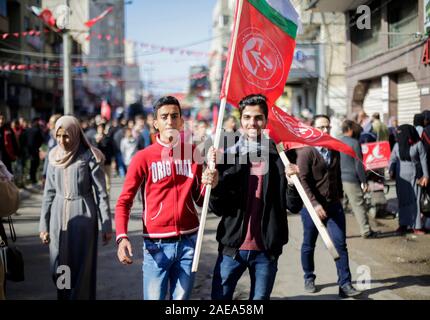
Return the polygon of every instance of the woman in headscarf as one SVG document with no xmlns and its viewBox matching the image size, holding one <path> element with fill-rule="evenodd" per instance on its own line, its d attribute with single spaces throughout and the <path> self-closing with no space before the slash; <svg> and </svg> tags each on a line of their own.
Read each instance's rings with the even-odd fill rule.
<svg viewBox="0 0 430 320">
<path fill-rule="evenodd" d="M 86 138 L 77 119 L 71 116 L 63 116 L 55 123 L 55 136 L 58 144 L 50 152 L 39 229 L 42 242 L 49 245 L 50 253 L 50 263 L 54 282 L 57 286 L 58 299 L 96 299 L 96 266 L 97 256 L 98 226 L 100 221 L 104 246 L 108 243 L 112 236 L 112 227 L 108 195 L 106 191 L 105 177 L 103 167 L 104 157 L 101 151 L 91 145 Z"/>
<path fill-rule="evenodd" d="M 427 154 L 416 130 L 412 125 L 405 124 L 398 127 L 398 141 L 394 147 L 391 155 L 389 168 L 390 176 L 396 179 L 396 190 L 399 203 L 399 227 L 397 231 L 404 234 L 408 229 L 412 229 L 415 234 L 423 234 L 423 223 L 421 215 L 419 201 L 421 193 L 421 187 L 427 187 L 429 179 L 429 173 L 427 163 Z"/>
</svg>

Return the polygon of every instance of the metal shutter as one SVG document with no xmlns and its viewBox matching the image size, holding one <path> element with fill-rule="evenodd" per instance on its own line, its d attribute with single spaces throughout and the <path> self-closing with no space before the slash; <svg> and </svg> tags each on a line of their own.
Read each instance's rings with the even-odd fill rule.
<svg viewBox="0 0 430 320">
<path fill-rule="evenodd" d="M 370 116 L 376 112 L 381 113 L 383 104 L 382 101 L 382 88 L 380 87 L 376 87 L 372 88 L 369 88 L 363 102 L 363 108 L 367 115 Z"/>
<path fill-rule="evenodd" d="M 421 112 L 420 95 L 420 91 L 415 81 L 403 82 L 403 78 L 399 77 L 399 82 L 397 87 L 398 91 L 398 117 L 399 125 L 404 124 L 413 124 L 413 119 L 414 115 Z"/>
</svg>

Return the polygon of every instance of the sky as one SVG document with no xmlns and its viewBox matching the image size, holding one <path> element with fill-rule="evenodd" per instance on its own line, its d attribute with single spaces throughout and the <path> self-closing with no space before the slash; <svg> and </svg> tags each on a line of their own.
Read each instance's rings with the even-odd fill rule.
<svg viewBox="0 0 430 320">
<path fill-rule="evenodd" d="M 212 12 L 217 0 L 133 0 L 132 4 L 126 5 L 126 38 L 137 42 L 172 48 L 180 47 L 189 50 L 209 53 L 212 33 Z M 157 93 L 162 93 L 186 91 L 188 83 L 189 70 L 190 66 L 208 64 L 208 56 L 190 56 L 166 53 L 159 53 L 148 55 L 148 52 L 155 52 L 149 48 L 140 47 L 138 51 L 138 61 L 141 65 L 141 77 L 145 84 L 152 79 L 153 85 L 152 89 Z M 201 44 L 190 46 L 183 46 L 197 42 Z"/>
</svg>

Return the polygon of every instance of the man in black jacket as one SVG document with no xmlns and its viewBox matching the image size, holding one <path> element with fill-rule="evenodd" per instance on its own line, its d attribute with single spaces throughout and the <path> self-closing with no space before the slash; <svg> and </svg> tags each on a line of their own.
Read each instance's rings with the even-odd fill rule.
<svg viewBox="0 0 430 320">
<path fill-rule="evenodd" d="M 210 209 L 217 215 L 222 217 L 217 232 L 217 239 L 219 243 L 219 255 L 215 266 L 212 287 L 212 300 L 231 300 L 238 281 L 245 270 L 249 269 L 251 280 L 250 300 L 269 299 L 275 280 L 278 258 L 288 240 L 287 208 L 294 212 L 298 212 L 302 206 L 302 202 L 294 187 L 289 185 L 286 176 L 286 171 L 273 141 L 265 137 L 263 133 L 267 123 L 268 115 L 268 108 L 265 97 L 260 95 L 252 95 L 244 98 L 239 105 L 242 135 L 234 146 L 224 149 L 224 162 L 217 167 L 219 174 L 219 184 L 211 193 Z M 296 172 L 293 165 L 288 170 L 288 175 Z"/>
</svg>

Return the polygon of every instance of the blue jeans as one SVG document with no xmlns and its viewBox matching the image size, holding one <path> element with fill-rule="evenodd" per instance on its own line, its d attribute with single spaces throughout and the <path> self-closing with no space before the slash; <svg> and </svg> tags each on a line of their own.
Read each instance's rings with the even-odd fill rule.
<svg viewBox="0 0 430 320">
<path fill-rule="evenodd" d="M 117 168 L 117 171 L 120 177 L 125 177 L 126 173 L 126 166 L 125 166 L 121 152 L 117 152 L 115 155 L 115 159 Z"/>
<path fill-rule="evenodd" d="M 276 275 L 278 258 L 274 259 L 270 259 L 264 252 L 244 250 L 239 250 L 234 258 L 223 254 L 219 254 L 214 271 L 212 286 L 212 300 L 232 300 L 234 291 L 238 281 L 248 267 L 251 280 L 251 286 L 249 300 L 269 300 L 273 287 Z"/>
<path fill-rule="evenodd" d="M 191 270 L 197 234 L 183 237 L 182 239 L 175 242 L 167 243 L 159 241 L 152 241 L 144 238 L 143 284 L 144 300 L 165 300 L 169 283 L 170 281 L 169 292 L 170 300 L 185 300 L 189 299 L 192 291 L 194 280 L 194 274 Z"/>
<path fill-rule="evenodd" d="M 344 212 L 340 202 L 329 206 L 327 214 L 328 218 L 324 222 L 327 228 L 327 230 L 339 254 L 340 258 L 336 261 L 336 265 L 338 277 L 338 285 L 341 286 L 351 282 L 351 275 L 349 267 L 349 262 L 346 241 L 346 225 Z M 319 233 L 312 220 L 306 208 L 301 209 L 301 216 L 304 230 L 303 243 L 301 249 L 301 261 L 305 280 L 317 278 L 314 274 L 314 251 L 317 238 Z"/>
</svg>

